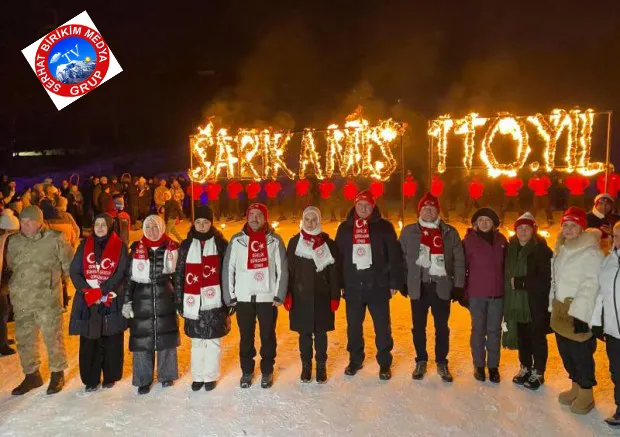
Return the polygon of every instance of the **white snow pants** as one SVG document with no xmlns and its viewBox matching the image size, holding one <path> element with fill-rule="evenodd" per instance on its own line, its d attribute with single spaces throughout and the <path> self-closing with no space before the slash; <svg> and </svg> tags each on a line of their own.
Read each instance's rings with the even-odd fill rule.
<svg viewBox="0 0 620 437">
<path fill-rule="evenodd" d="M 220 339 L 199 339 L 191 338 L 192 345 L 191 350 L 191 370 L 193 382 L 210 382 L 217 381 L 220 375 L 220 356 L 221 352 Z"/>
</svg>

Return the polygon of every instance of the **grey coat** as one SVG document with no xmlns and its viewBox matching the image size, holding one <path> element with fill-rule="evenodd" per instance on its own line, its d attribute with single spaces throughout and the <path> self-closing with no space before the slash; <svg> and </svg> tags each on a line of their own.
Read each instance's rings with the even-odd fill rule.
<svg viewBox="0 0 620 437">
<path fill-rule="evenodd" d="M 437 283 L 436 291 L 440 299 L 449 300 L 453 287 L 464 287 L 465 283 L 465 258 L 460 236 L 455 228 L 441 221 L 439 226 L 442 233 L 444 247 L 445 265 L 447 276 L 443 277 L 432 277 Z M 420 299 L 422 276 L 422 268 L 416 262 L 418 258 L 420 246 L 421 229 L 419 223 L 414 223 L 404 227 L 400 236 L 400 241 L 405 261 L 405 274 L 408 291 L 410 299 L 415 300 Z"/>
</svg>

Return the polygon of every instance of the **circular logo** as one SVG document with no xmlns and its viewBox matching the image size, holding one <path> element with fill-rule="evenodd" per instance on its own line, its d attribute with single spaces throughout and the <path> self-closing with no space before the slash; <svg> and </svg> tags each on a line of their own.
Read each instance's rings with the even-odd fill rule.
<svg viewBox="0 0 620 437">
<path fill-rule="evenodd" d="M 173 258 L 173 253 L 171 252 L 169 252 L 167 256 L 168 260 L 172 260 Z"/>
<path fill-rule="evenodd" d="M 316 253 L 319 258 L 321 258 L 325 255 L 325 251 L 324 248 L 319 248 Z"/>
<path fill-rule="evenodd" d="M 365 256 L 366 252 L 365 248 L 360 247 L 360 248 L 357 249 L 357 255 L 360 257 Z"/>
<path fill-rule="evenodd" d="M 257 281 L 262 281 L 264 280 L 264 276 L 263 272 L 256 272 L 254 276 L 254 279 Z"/>
<path fill-rule="evenodd" d="M 194 297 L 193 296 L 189 296 L 186 300 L 186 303 L 189 307 L 193 307 L 194 306 L 196 302 Z"/>
<path fill-rule="evenodd" d="M 142 272 L 145 268 L 145 266 L 144 262 L 139 262 L 137 266 L 138 271 Z"/>
<path fill-rule="evenodd" d="M 107 73 L 110 63 L 110 50 L 100 34 L 95 30 L 81 24 L 71 24 L 57 28 L 44 37 L 37 50 L 35 60 L 35 69 L 37 76 L 44 87 L 49 91 L 60 96 L 71 97 L 78 97 L 91 91 L 101 84 Z"/>
<path fill-rule="evenodd" d="M 214 298 L 216 294 L 215 288 L 211 287 L 207 289 L 206 288 L 205 293 L 206 297 L 210 299 Z"/>
</svg>

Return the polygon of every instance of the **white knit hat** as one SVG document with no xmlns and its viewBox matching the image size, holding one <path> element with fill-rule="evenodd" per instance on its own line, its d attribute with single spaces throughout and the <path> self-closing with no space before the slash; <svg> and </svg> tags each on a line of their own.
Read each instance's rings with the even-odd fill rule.
<svg viewBox="0 0 620 437">
<path fill-rule="evenodd" d="M 531 227 L 535 230 L 537 229 L 537 224 L 535 218 L 530 212 L 526 212 L 517 219 L 514 224 L 514 229 L 516 230 L 519 226 L 523 225 L 527 225 Z"/>
<path fill-rule="evenodd" d="M 19 221 L 17 217 L 15 217 L 14 212 L 10 209 L 4 209 L 0 217 L 0 229 L 7 230 L 19 230 L 20 226 Z"/>
</svg>

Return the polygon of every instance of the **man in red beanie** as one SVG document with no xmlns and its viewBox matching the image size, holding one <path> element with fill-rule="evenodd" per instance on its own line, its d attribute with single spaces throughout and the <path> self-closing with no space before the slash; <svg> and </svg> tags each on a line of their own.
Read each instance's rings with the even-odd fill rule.
<svg viewBox="0 0 620 437">
<path fill-rule="evenodd" d="M 241 389 L 251 387 L 254 372 L 256 351 L 254 345 L 255 329 L 257 318 L 260 327 L 261 349 L 261 361 L 260 366 L 262 375 L 261 384 L 262 388 L 270 388 L 273 383 L 273 374 L 277 344 L 275 331 L 278 311 L 277 307 L 281 305 L 287 293 L 288 281 L 288 267 L 285 244 L 281 238 L 268 223 L 268 213 L 266 205 L 255 203 L 249 206 L 247 212 L 247 222 L 241 231 L 233 236 L 228 246 L 222 268 L 222 290 L 224 302 L 227 306 L 236 306 L 237 318 L 240 335 L 240 347 L 239 351 L 242 374 L 240 382 Z"/>
<path fill-rule="evenodd" d="M 428 356 L 426 348 L 426 327 L 429 308 L 432 312 L 435 325 L 435 359 L 439 374 L 444 382 L 452 382 L 453 378 L 448 368 L 449 334 L 448 320 L 450 313 L 451 299 L 462 301 L 464 296 L 465 274 L 465 258 L 460 237 L 456 229 L 442 221 L 439 216 L 440 210 L 439 199 L 427 192 L 418 203 L 418 222 L 404 227 L 401 233 L 400 240 L 405 262 L 406 287 L 411 303 L 413 327 L 413 340 L 416 353 L 416 366 L 411 377 L 415 380 L 422 380 L 427 370 Z"/>
<path fill-rule="evenodd" d="M 593 209 L 586 215 L 587 225 L 590 228 L 601 229 L 603 239 L 607 238 L 611 235 L 614 224 L 620 219 L 617 215 L 613 214 L 614 202 L 614 198 L 608 194 L 604 193 L 596 196 Z"/>
<path fill-rule="evenodd" d="M 361 191 L 355 198 L 354 205 L 347 218 L 338 228 L 335 240 L 339 252 L 346 306 L 348 349 L 350 361 L 345 370 L 346 375 L 353 376 L 362 368 L 365 356 L 363 333 L 363 324 L 367 307 L 373 320 L 377 350 L 377 361 L 380 367 L 379 376 L 381 380 L 390 380 L 391 374 L 393 340 L 391 331 L 390 310 L 389 301 L 396 291 L 401 289 L 404 281 L 402 267 L 402 254 L 393 225 L 382 217 L 369 190 Z"/>
</svg>

